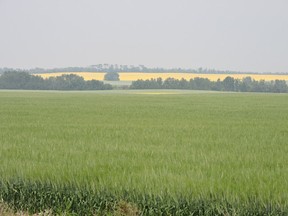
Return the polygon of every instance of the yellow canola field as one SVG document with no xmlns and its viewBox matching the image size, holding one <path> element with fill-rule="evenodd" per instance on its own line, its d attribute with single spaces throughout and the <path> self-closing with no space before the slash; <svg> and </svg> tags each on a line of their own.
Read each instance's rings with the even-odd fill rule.
<svg viewBox="0 0 288 216">
<path fill-rule="evenodd" d="M 181 79 L 183 78 L 187 80 L 189 80 L 192 78 L 198 77 L 203 78 L 207 78 L 212 81 L 216 81 L 218 79 L 222 80 L 226 78 L 228 76 L 230 76 L 236 79 L 241 79 L 245 77 L 249 76 L 256 80 L 264 80 L 269 81 L 278 79 L 279 80 L 284 80 L 288 81 L 288 75 L 278 75 L 256 74 L 209 74 L 175 73 L 151 73 L 129 72 L 122 72 L 120 73 L 119 73 L 121 82 L 122 81 L 134 81 L 139 79 L 143 79 L 144 80 L 153 78 L 154 79 L 160 77 L 164 80 L 170 77 L 177 79 Z M 53 77 L 58 76 L 60 76 L 64 74 L 75 74 L 81 76 L 86 80 L 93 80 L 91 79 L 100 80 L 104 80 L 104 77 L 105 73 L 103 72 L 56 72 L 58 73 L 53 73 L 35 74 L 45 78 Z"/>
</svg>

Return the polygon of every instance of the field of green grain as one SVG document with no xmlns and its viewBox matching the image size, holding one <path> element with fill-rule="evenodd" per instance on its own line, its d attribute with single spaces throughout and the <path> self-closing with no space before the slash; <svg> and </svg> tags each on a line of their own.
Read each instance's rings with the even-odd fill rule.
<svg viewBox="0 0 288 216">
<path fill-rule="evenodd" d="M 189 214 L 200 215 L 255 215 L 288 214 L 288 94 L 218 93 L 195 91 L 175 91 L 102 91 L 90 92 L 0 91 L 0 199 L 9 204 L 12 208 L 33 211 L 52 209 L 60 203 L 60 209 L 77 214 L 92 214 L 94 207 L 95 212 L 114 208 L 117 202 L 123 200 L 136 206 L 144 215 L 185 215 Z M 89 200 L 95 206 L 89 206 L 89 211 L 84 209 L 86 205 L 77 206 L 76 199 Z M 63 197 L 56 191 L 65 191 L 68 199 L 57 201 L 56 197 Z M 38 208 L 32 205 L 39 201 Z"/>
</svg>

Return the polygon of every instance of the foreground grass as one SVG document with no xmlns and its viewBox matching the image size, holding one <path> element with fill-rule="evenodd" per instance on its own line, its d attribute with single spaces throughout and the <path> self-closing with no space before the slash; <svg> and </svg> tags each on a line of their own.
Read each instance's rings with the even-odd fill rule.
<svg viewBox="0 0 288 216">
<path fill-rule="evenodd" d="M 286 155 L 288 151 L 288 94 L 280 94 L 203 93 L 199 92 L 181 91 L 156 92 L 124 91 L 120 93 L 114 92 L 82 93 L 0 91 L 0 126 L 1 136 L 0 156 L 1 196 L 3 200 L 16 209 L 28 210 L 32 213 L 52 208 L 56 212 L 65 211 L 77 213 L 89 213 L 113 211 L 121 200 L 136 206 L 144 214 L 188 214 L 192 212 L 196 215 L 231 214 L 254 215 L 287 214 L 288 170 Z"/>
<path fill-rule="evenodd" d="M 29 213 L 21 211 L 16 212 L 11 209 L 8 205 L 2 202 L 0 202 L 0 215 L 3 216 L 29 216 Z M 36 214 L 34 214 L 34 216 L 38 215 L 47 216 L 52 215 L 52 212 L 50 213 L 47 211 L 42 213 Z"/>
</svg>

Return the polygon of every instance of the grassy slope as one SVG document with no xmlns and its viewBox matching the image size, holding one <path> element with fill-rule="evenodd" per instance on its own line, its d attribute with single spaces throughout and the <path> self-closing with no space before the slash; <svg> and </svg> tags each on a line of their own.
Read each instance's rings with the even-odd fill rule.
<svg viewBox="0 0 288 216">
<path fill-rule="evenodd" d="M 74 183 L 79 185 L 88 184 L 96 190 L 107 189 L 111 191 L 132 190 L 143 193 L 163 194 L 164 191 L 176 197 L 180 194 L 185 196 L 208 197 L 212 194 L 230 200 L 247 200 L 252 197 L 264 201 L 271 201 L 284 205 L 288 197 L 288 169 L 286 156 L 288 152 L 288 94 L 201 93 L 185 91 L 181 94 L 158 95 L 134 94 L 138 91 L 85 93 L 73 92 L 42 92 L 0 91 L 0 129 L 1 133 L 0 160 L 0 177 L 8 179 L 16 176 L 25 179 L 50 181 L 61 184 Z"/>
</svg>

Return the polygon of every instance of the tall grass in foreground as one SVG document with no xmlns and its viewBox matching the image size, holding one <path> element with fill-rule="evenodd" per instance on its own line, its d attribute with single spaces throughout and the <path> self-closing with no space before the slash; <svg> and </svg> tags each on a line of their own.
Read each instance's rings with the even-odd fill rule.
<svg viewBox="0 0 288 216">
<path fill-rule="evenodd" d="M 264 203 L 255 198 L 251 197 L 245 202 L 237 200 L 229 201 L 224 197 L 211 194 L 209 197 L 205 197 L 181 196 L 173 197 L 166 193 L 155 195 L 154 194 L 138 193 L 134 191 L 120 191 L 116 192 L 108 191 L 94 191 L 84 187 L 78 187 L 74 185 L 61 185 L 36 181 L 32 182 L 27 182 L 20 180 L 16 181 L 8 182 L 0 184 L 1 192 L 0 197 L 12 208 L 16 211 L 22 210 L 26 210 L 31 213 L 42 212 L 48 211 L 54 214 L 61 214 L 63 213 L 75 215 L 101 215 L 123 213 L 126 215 L 201 215 L 288 215 L 288 207 L 278 203 L 268 202 Z"/>
<path fill-rule="evenodd" d="M 134 94 L 138 91 L 99 93 L 80 93 L 0 91 L 0 125 L 1 137 L 0 154 L 1 198 L 16 209 L 28 210 L 32 212 L 52 209 L 56 213 L 63 211 L 79 214 L 105 213 L 114 211 L 122 201 L 136 206 L 140 213 L 147 215 L 167 214 L 184 215 L 190 214 L 199 215 L 231 215 L 235 214 L 246 215 L 287 215 L 288 174 L 286 156 L 288 152 L 288 95 L 221 93 L 204 93 L 184 91 L 172 91 L 177 94 L 163 95 Z"/>
</svg>

